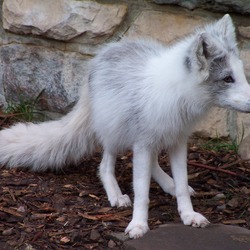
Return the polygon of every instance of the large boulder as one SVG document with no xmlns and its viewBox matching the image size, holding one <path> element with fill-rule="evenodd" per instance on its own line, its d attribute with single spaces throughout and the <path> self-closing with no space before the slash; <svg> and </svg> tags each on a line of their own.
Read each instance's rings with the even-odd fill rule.
<svg viewBox="0 0 250 250">
<path fill-rule="evenodd" d="M 243 14 L 249 14 L 250 12 L 250 4 L 249 0 L 226 0 L 228 1 L 220 0 L 212 0 L 214 1 L 208 0 L 202 0 L 204 1 L 195 0 L 153 0 L 155 3 L 160 4 L 176 4 L 189 9 L 194 9 L 199 7 L 201 8 L 208 9 L 213 11 L 228 12 L 237 12 Z"/>
<path fill-rule="evenodd" d="M 5 45 L 0 47 L 0 56 L 1 60 L 0 67 L 1 92 L 4 92 L 7 103 L 14 102 L 20 102 L 20 100 L 29 100 L 36 99 L 40 94 L 39 104 L 42 109 L 63 113 L 67 112 L 74 104 L 78 98 L 78 86 L 87 82 L 87 66 L 88 58 L 74 52 L 63 52 L 38 46 L 21 45 L 15 44 Z"/>
<path fill-rule="evenodd" d="M 189 14 L 179 13 L 168 13 L 156 11 L 149 10 L 145 10 L 140 13 L 134 22 L 128 30 L 125 36 L 132 38 L 144 37 L 153 38 L 158 40 L 166 44 L 170 44 L 176 41 L 184 36 L 193 32 L 195 27 L 203 25 L 214 19 L 207 17 L 202 17 Z"/>
<path fill-rule="evenodd" d="M 122 22 L 127 12 L 127 6 L 122 4 L 101 4 L 94 1 L 60 0 L 21 0 L 4 0 L 3 5 L 3 25 L 4 29 L 20 34 L 27 34 L 42 35 L 49 38 L 66 41 L 83 34 L 87 41 L 93 41 L 105 38 L 111 36 L 116 29 Z"/>
</svg>

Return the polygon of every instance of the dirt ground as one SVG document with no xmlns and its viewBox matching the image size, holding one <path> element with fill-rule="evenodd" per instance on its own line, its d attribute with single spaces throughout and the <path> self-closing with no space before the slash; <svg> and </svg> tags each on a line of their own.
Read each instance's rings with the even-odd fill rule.
<svg viewBox="0 0 250 250">
<path fill-rule="evenodd" d="M 47 172 L 43 173 L 36 173 L 21 169 L 9 169 L 2 167 L 0 171 L 0 249 L 24 249 L 28 250 L 37 249 L 122 249 L 122 242 L 112 236 L 113 232 L 123 232 L 131 219 L 132 208 L 111 208 L 97 174 L 102 152 L 96 152 L 91 158 L 85 159 L 76 167 L 69 167 L 58 173 Z M 192 199 L 195 210 L 200 212 L 208 218 L 211 223 L 217 223 L 238 225 L 250 229 L 250 167 L 248 163 L 241 160 L 234 152 L 223 149 L 208 150 L 201 146 L 200 142 L 196 140 L 189 145 L 189 183 L 197 192 L 196 196 Z M 152 182 L 150 192 L 149 227 L 153 229 L 164 223 L 181 223 L 177 212 L 175 199 L 169 195 L 164 193 L 156 183 Z M 132 177 L 132 155 L 129 151 L 126 155 L 120 155 L 117 162 L 117 177 L 123 192 L 128 194 L 133 200 Z M 166 152 L 162 152 L 160 156 L 160 164 L 165 171 L 171 173 Z"/>
</svg>

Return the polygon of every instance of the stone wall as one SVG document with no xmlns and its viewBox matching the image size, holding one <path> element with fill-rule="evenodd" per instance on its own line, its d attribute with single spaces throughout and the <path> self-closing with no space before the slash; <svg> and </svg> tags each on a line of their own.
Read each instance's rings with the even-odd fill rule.
<svg viewBox="0 0 250 250">
<path fill-rule="evenodd" d="M 250 6 L 249 1 L 223 1 L 219 0 L 211 1 L 182 1 L 140 0 L 136 1 L 128 0 L 108 1 L 60 0 L 0 0 L 2 8 L 2 20 L 0 24 L 0 104 L 4 106 L 11 101 L 17 101 L 24 98 L 31 99 L 40 95 L 39 104 L 41 109 L 59 113 L 67 113 L 78 99 L 78 89 L 79 85 L 86 83 L 89 60 L 95 55 L 100 47 L 111 41 L 117 41 L 124 38 L 145 37 L 152 37 L 164 43 L 169 44 L 193 31 L 194 27 L 210 22 L 219 18 L 227 11 L 233 12 L 232 16 L 237 27 L 237 32 L 248 79 L 250 80 L 250 17 Z M 242 123 L 245 129 L 245 135 L 250 134 L 250 120 L 249 115 L 243 115 L 236 112 L 215 108 L 203 121 L 196 130 L 206 136 L 226 136 L 230 134 L 234 136 L 241 133 Z M 162 4 L 163 2 L 177 4 L 177 5 Z"/>
</svg>

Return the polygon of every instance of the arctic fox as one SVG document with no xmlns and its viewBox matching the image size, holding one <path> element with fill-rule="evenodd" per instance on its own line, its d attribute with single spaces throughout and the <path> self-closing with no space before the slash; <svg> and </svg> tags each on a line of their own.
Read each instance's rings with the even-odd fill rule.
<svg viewBox="0 0 250 250">
<path fill-rule="evenodd" d="M 103 147 L 103 157 L 100 167 L 100 177 L 110 202 L 112 206 L 130 206 L 131 202 L 127 194 L 122 194 L 114 174 L 116 154 L 124 150 L 133 149 L 133 185 L 135 194 L 132 220 L 125 231 L 132 238 L 142 237 L 148 230 L 148 211 L 150 178 L 154 178 L 164 190 L 177 198 L 178 210 L 184 224 L 196 227 L 206 227 L 209 223 L 206 218 L 193 210 L 190 195 L 194 190 L 188 186 L 187 173 L 187 140 L 196 122 L 214 105 L 230 108 L 245 112 L 250 112 L 250 88 L 245 76 L 237 47 L 234 26 L 229 15 L 225 15 L 222 19 L 197 30 L 191 35 L 169 47 L 165 47 L 157 42 L 143 40 L 127 41 L 126 40 L 108 45 L 93 59 L 89 73 L 89 81 L 81 90 L 81 96 L 75 107 L 70 113 L 60 120 L 47 122 L 39 124 L 18 124 L 0 132 L 0 163 L 9 167 L 29 167 L 33 170 L 57 169 L 69 163 L 77 163 L 84 155 L 89 154 L 94 150 L 96 142 Z M 159 167 L 157 156 L 161 149 L 168 149 L 173 179 Z"/>
</svg>

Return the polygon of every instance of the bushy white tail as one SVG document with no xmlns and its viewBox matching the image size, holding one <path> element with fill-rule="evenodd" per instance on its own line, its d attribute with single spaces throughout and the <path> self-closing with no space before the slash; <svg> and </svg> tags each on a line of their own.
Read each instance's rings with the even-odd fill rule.
<svg viewBox="0 0 250 250">
<path fill-rule="evenodd" d="M 28 167 L 33 170 L 58 169 L 65 165 L 72 163 L 77 163 L 82 156 L 91 152 L 94 145 L 94 135 L 91 128 L 88 88 L 84 86 L 81 98 L 73 110 L 68 115 L 57 121 L 51 121 L 38 124 L 34 124 L 30 123 L 26 124 L 22 123 L 15 125 L 11 128 L 5 129 L 0 132 L 0 164 L 9 166 L 10 167 L 20 167 L 18 166 Z"/>
</svg>

